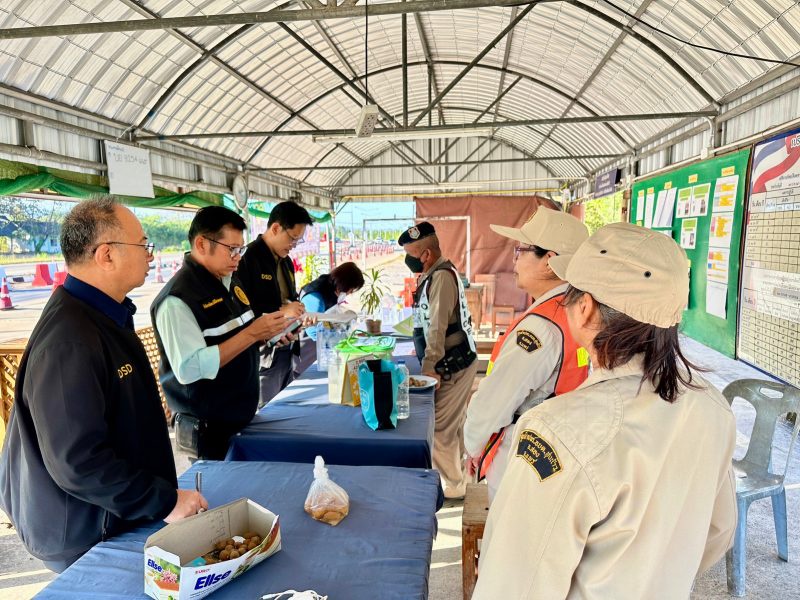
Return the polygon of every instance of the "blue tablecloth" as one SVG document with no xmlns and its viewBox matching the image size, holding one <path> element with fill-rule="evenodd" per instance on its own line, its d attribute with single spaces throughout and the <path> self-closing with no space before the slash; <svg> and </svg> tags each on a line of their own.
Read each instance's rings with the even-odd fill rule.
<svg viewBox="0 0 800 600">
<path fill-rule="evenodd" d="M 304 500 L 313 477 L 312 467 L 306 464 L 202 462 L 196 464 L 179 479 L 180 488 L 193 488 L 195 471 L 203 471 L 203 492 L 212 508 L 245 496 L 279 515 L 282 534 L 282 550 L 213 594 L 213 599 L 242 598 L 254 600 L 267 593 L 311 589 L 329 596 L 329 600 L 406 600 L 427 598 L 432 542 L 436 532 L 435 512 L 442 502 L 438 475 L 435 471 L 384 467 L 329 466 L 329 476 L 349 493 L 351 505 L 349 515 L 336 527 L 315 521 L 304 512 Z M 52 582 L 36 597 L 69 600 L 121 598 L 144 598 L 143 548 L 146 538 L 164 525 L 159 522 L 113 538 L 96 546 Z"/>
<path fill-rule="evenodd" d="M 248 426 L 232 438 L 226 460 L 278 461 L 312 463 L 316 455 L 321 455 L 328 464 L 351 465 L 380 465 L 419 468 L 431 468 L 434 430 L 434 409 L 433 390 L 410 393 L 410 418 L 398 421 L 397 429 L 372 431 L 365 423 L 360 408 L 333 404 L 328 401 L 327 373 L 318 371 L 315 364 L 282 392 L 257 414 Z M 419 364 L 416 357 L 404 357 L 411 373 L 418 372 Z"/>
</svg>

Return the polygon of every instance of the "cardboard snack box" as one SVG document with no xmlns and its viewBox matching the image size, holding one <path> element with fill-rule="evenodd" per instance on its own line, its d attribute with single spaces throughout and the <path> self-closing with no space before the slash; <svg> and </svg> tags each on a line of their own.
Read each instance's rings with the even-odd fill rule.
<svg viewBox="0 0 800 600">
<path fill-rule="evenodd" d="M 216 590 L 281 549 L 281 538 L 278 516 L 249 499 L 244 498 L 168 525 L 146 539 L 144 554 L 144 593 L 157 600 L 198 600 Z M 187 566 L 190 562 L 210 551 L 217 542 L 241 534 L 247 531 L 257 532 L 262 538 L 262 543 L 238 558 L 217 563 L 198 566 Z"/>
</svg>

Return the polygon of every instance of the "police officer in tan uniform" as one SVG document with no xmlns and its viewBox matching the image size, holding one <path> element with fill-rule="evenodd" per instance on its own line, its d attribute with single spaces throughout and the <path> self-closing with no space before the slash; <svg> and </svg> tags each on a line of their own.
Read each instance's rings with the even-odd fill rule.
<svg viewBox="0 0 800 600">
<path fill-rule="evenodd" d="M 422 222 L 404 232 L 397 241 L 406 251 L 405 263 L 413 273 L 422 273 L 414 298 L 414 339 L 415 349 L 422 366 L 422 373 L 437 380 L 435 395 L 435 424 L 433 457 L 433 466 L 440 472 L 446 498 L 460 498 L 464 496 L 466 485 L 463 457 L 464 453 L 463 426 L 466 413 L 466 406 L 477 369 L 477 357 L 472 331 L 471 318 L 460 276 L 452 263 L 442 257 L 438 239 L 433 224 Z"/>
<path fill-rule="evenodd" d="M 505 334 L 496 342 L 487 371 L 469 405 L 464 429 L 465 447 L 469 456 L 468 469 L 470 475 L 477 472 L 481 480 L 485 475 L 489 488 L 489 499 L 493 499 L 505 469 L 513 425 L 522 413 L 548 398 L 574 390 L 588 375 L 588 355 L 572 338 L 568 330 L 565 311 L 561 304 L 568 285 L 554 274 L 547 262 L 551 257 L 562 254 L 573 254 L 588 237 L 587 227 L 573 216 L 556 210 L 541 208 L 520 228 L 489 225 L 494 232 L 516 241 L 514 269 L 518 286 L 534 297 L 534 302 L 521 317 L 512 323 Z"/>
<path fill-rule="evenodd" d="M 658 232 L 619 222 L 600 229 L 572 256 L 553 257 L 549 264 L 571 287 L 564 301 L 573 337 L 589 351 L 593 370 L 580 388 L 525 412 L 515 427 L 508 467 L 489 513 L 473 600 L 505 598 L 526 599 L 600 598 L 605 599 L 688 598 L 695 576 L 719 560 L 732 542 L 736 524 L 735 483 L 731 462 L 736 440 L 736 421 L 724 397 L 699 375 L 680 352 L 677 328 L 688 297 L 687 257 L 674 241 Z"/>
</svg>

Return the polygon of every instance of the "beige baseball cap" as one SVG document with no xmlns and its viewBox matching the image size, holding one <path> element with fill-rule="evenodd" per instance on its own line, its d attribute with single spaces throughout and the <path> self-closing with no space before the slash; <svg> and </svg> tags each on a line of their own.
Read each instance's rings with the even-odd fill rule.
<svg viewBox="0 0 800 600">
<path fill-rule="evenodd" d="M 560 211 L 539 207 L 534 214 L 522 227 L 518 228 L 496 225 L 489 225 L 492 230 L 501 235 L 529 245 L 535 245 L 546 250 L 551 250 L 559 254 L 572 254 L 588 237 L 588 231 L 585 225 L 578 219 L 566 213 Z"/>
<path fill-rule="evenodd" d="M 672 238 L 658 232 L 627 223 L 616 223 L 602 227 L 583 244 L 573 256 L 554 256 L 548 263 L 556 275 L 582 291 L 590 293 L 597 301 L 621 312 L 638 321 L 665 328 L 678 324 L 687 303 L 689 288 L 688 263 L 686 254 Z"/>
</svg>

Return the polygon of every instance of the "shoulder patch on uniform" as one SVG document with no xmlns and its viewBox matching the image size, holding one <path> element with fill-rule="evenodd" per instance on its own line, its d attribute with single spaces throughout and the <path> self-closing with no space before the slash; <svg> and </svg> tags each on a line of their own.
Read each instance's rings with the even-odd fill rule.
<svg viewBox="0 0 800 600">
<path fill-rule="evenodd" d="M 521 432 L 516 451 L 516 456 L 520 457 L 533 468 L 539 477 L 540 481 L 544 481 L 562 470 L 562 466 L 556 452 L 553 448 L 550 443 L 545 440 L 534 430 L 525 429 Z"/>
<path fill-rule="evenodd" d="M 234 292 L 238 299 L 244 304 L 248 306 L 251 305 L 248 298 L 242 289 L 242 288 L 237 285 L 234 288 Z"/>
<path fill-rule="evenodd" d="M 526 352 L 531 353 L 541 348 L 542 344 L 538 337 L 528 330 L 518 330 L 516 336 L 516 341 L 517 345 L 524 349 Z"/>
</svg>

